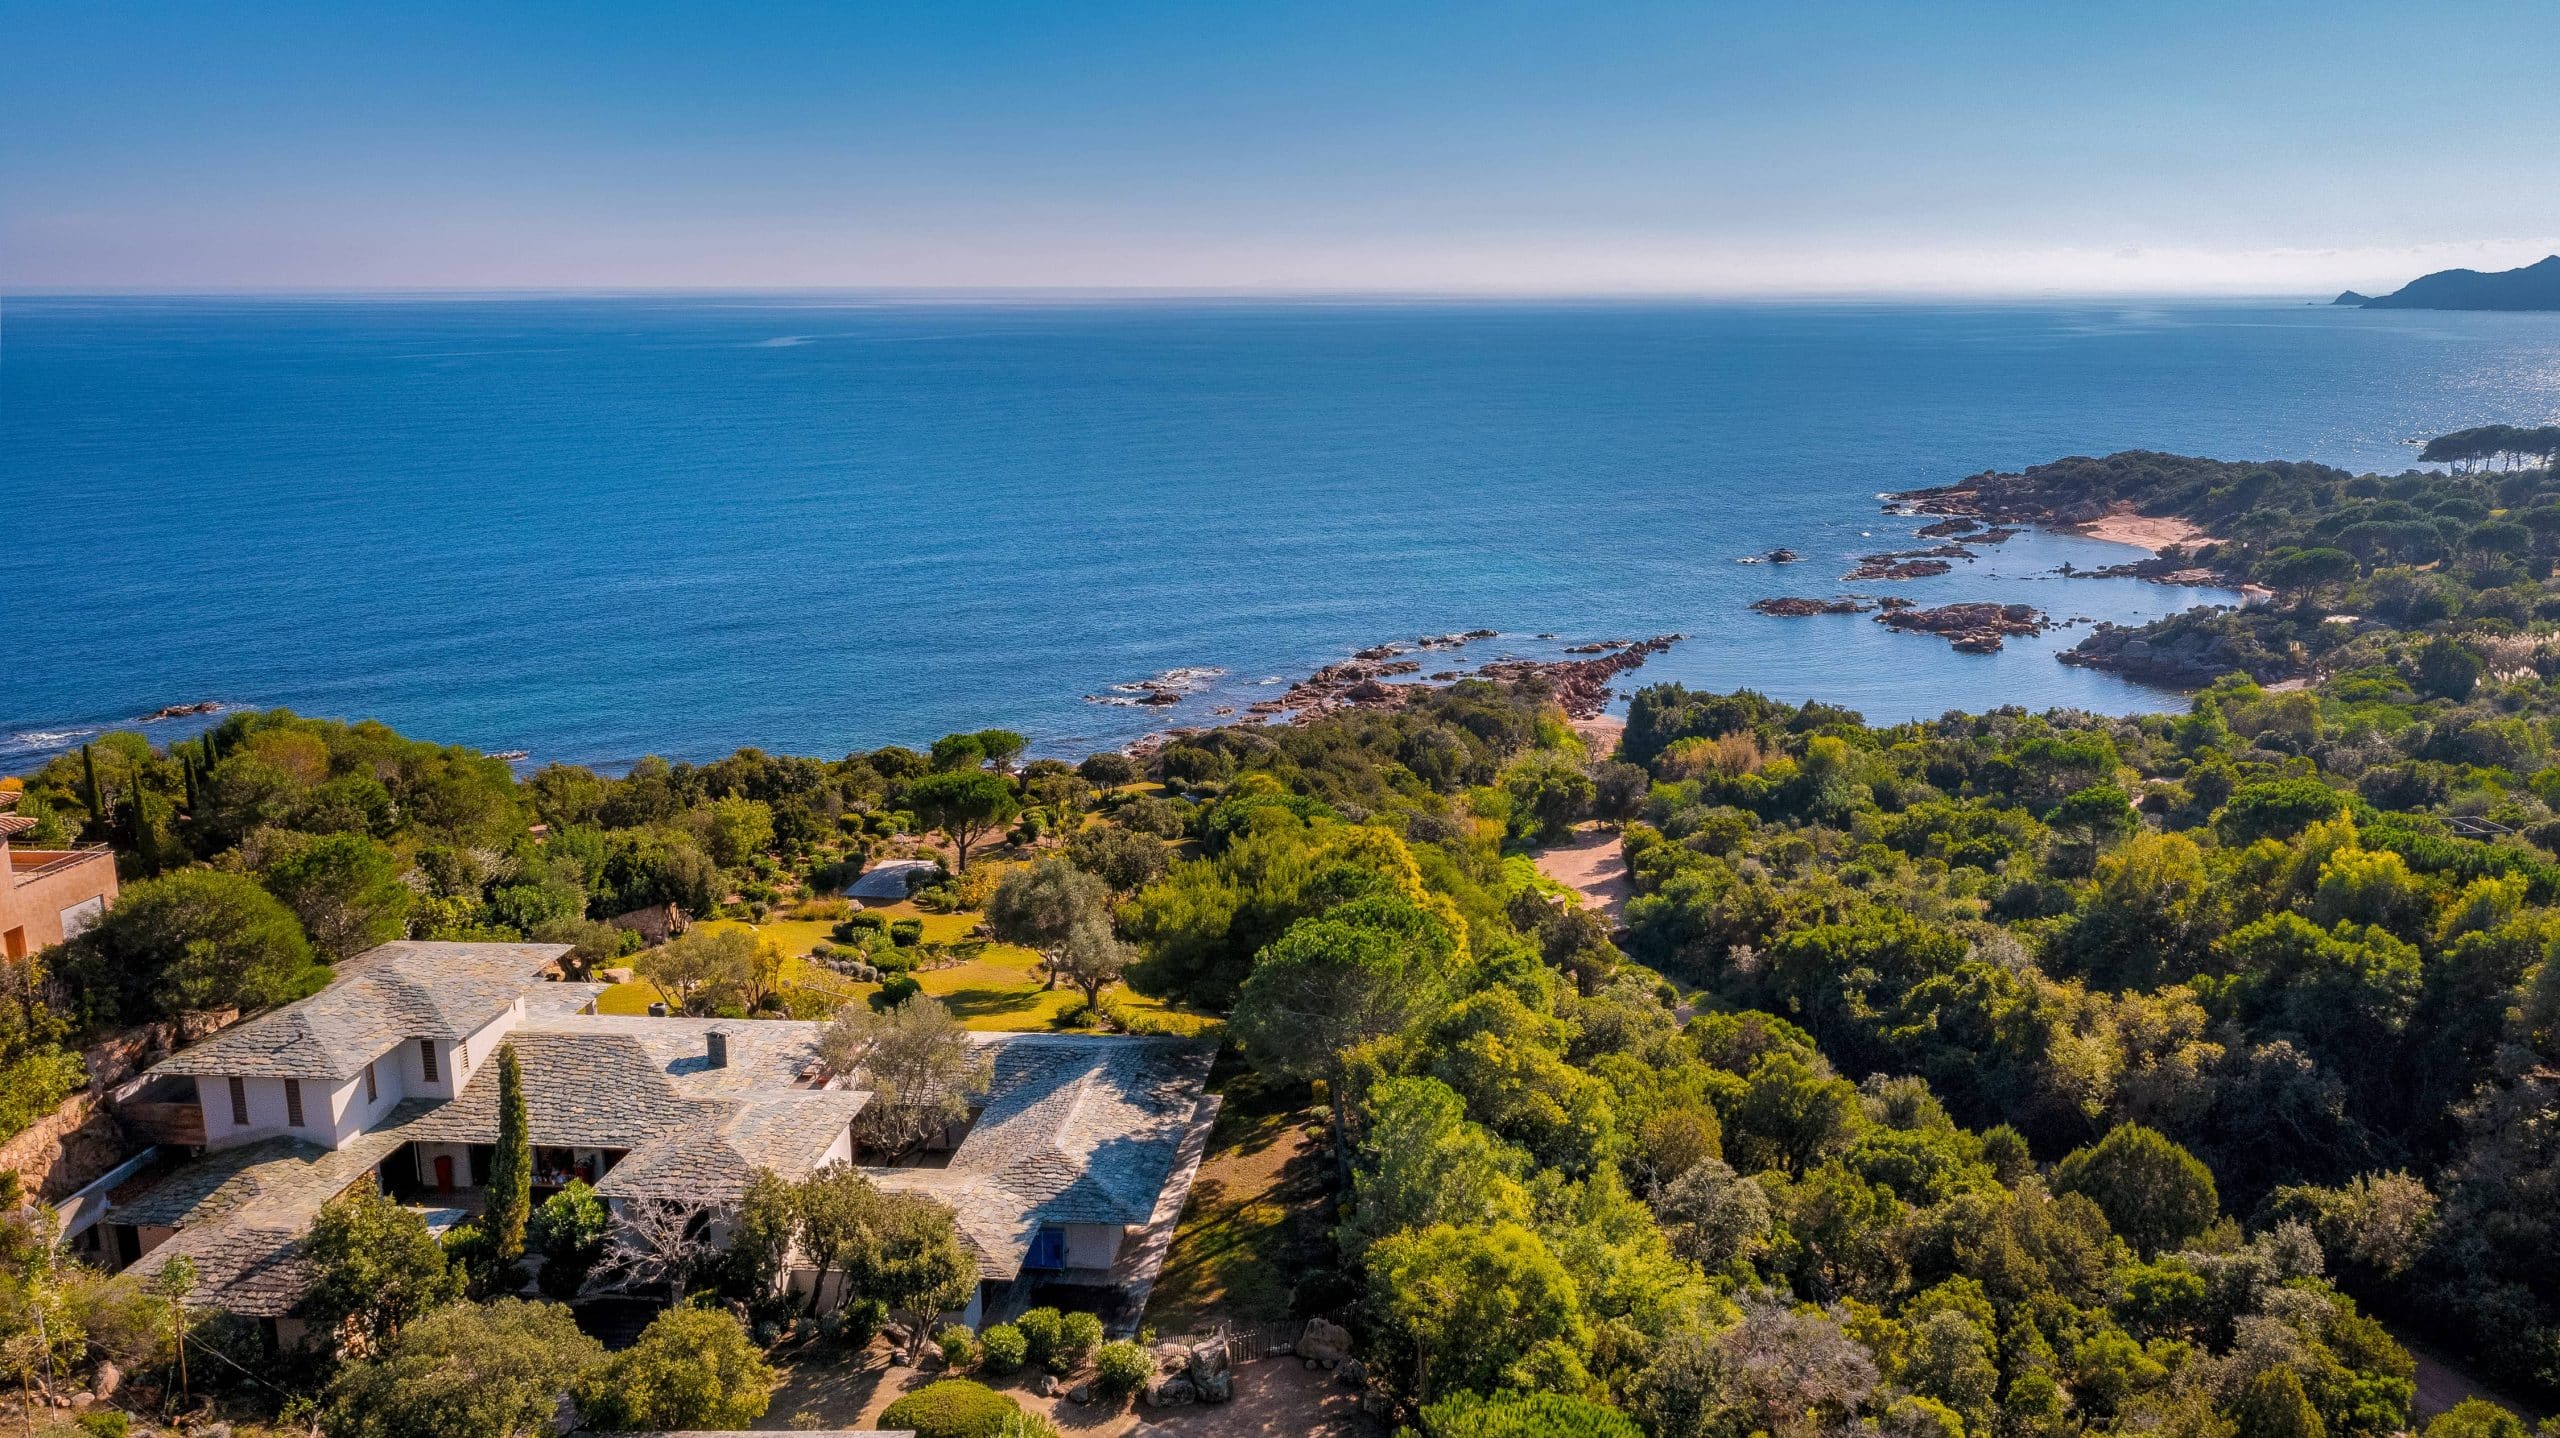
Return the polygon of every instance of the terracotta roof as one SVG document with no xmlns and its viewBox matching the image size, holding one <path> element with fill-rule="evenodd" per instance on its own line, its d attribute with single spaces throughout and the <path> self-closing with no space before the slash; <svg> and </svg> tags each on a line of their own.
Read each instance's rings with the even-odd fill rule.
<svg viewBox="0 0 2560 1438">
<path fill-rule="evenodd" d="M 334 981 L 320 993 L 226 1029 L 154 1066 L 153 1073 L 346 1080 L 398 1044 L 421 1037 L 455 1040 L 468 1037 L 512 1005 L 570 946 L 554 944 L 495 944 L 398 941 L 380 946 L 345 962 Z"/>
<path fill-rule="evenodd" d="M 34 818 L 16 814 L 0 813 L 0 840 L 5 840 L 35 828 L 37 823 Z"/>
</svg>

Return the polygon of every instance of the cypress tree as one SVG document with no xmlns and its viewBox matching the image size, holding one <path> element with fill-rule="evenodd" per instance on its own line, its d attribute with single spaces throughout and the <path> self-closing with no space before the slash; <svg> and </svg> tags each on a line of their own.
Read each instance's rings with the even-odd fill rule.
<svg viewBox="0 0 2560 1438">
<path fill-rule="evenodd" d="M 162 868 L 149 818 L 147 790 L 143 770 L 138 762 L 132 774 L 127 820 L 131 830 L 132 846 L 145 872 L 156 875 Z"/>
<path fill-rule="evenodd" d="M 81 750 L 84 770 L 86 798 L 90 821 L 95 824 L 103 818 L 103 806 L 92 745 L 84 743 Z"/>
<path fill-rule="evenodd" d="M 532 1157 L 519 1061 L 512 1044 L 502 1044 L 497 1055 L 499 1086 L 499 1134 L 489 1172 L 486 1223 L 498 1260 L 510 1264 L 522 1258 L 529 1215 Z"/>
</svg>

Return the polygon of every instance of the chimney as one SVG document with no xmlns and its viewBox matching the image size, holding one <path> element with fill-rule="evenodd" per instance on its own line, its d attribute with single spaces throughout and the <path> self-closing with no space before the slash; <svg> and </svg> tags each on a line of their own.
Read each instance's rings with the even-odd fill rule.
<svg viewBox="0 0 2560 1438">
<path fill-rule="evenodd" d="M 724 1030 L 715 1029 L 708 1031 L 706 1039 L 708 1064 L 712 1068 L 726 1068 L 728 1060 L 729 1034 Z"/>
</svg>

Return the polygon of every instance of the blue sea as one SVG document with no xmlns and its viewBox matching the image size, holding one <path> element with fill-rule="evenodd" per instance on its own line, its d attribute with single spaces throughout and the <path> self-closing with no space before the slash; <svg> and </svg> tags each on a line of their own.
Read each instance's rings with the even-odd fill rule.
<svg viewBox="0 0 2560 1438">
<path fill-rule="evenodd" d="M 2469 424 L 2560 419 L 2560 316 L 2374 312 L 2267 304 L 1778 305 L 928 299 L 846 296 L 18 298 L 0 304 L 0 768 L 18 768 L 161 705 L 205 699 L 387 721 L 416 735 L 611 767 L 646 753 L 705 759 L 744 745 L 824 755 L 995 724 L 1026 731 L 1040 752 L 1078 754 L 1238 709 L 1358 647 L 1456 630 L 1495 629 L 1462 663 L 1676 630 L 1691 637 L 1632 677 L 1832 701 L 1886 721 L 2008 703 L 2136 713 L 2178 697 L 2054 662 L 2085 624 L 1977 657 L 1855 617 L 1781 621 L 1745 611 L 1756 596 L 1835 593 L 1853 555 L 1906 545 L 1915 521 L 1881 514 L 1877 494 L 2067 455 L 2137 447 L 2402 470 L 2418 437 Z M 2134 621 L 2229 595 L 2052 574 L 2139 555 L 2074 536 L 2025 535 L 1942 578 L 1860 590 L 2034 604 L 2059 617 Z M 1131 708 L 1124 686 L 1179 670 L 1191 688 L 1180 706 Z M 1790 568 L 1736 562 L 1781 544 L 1806 556 Z"/>
</svg>

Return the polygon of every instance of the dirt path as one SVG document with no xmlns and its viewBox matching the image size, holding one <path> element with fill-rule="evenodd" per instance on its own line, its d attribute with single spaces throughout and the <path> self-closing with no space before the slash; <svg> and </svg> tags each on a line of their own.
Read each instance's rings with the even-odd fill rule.
<svg viewBox="0 0 2560 1438">
<path fill-rule="evenodd" d="M 2410 1352 L 2416 1366 L 2412 1417 L 2422 1423 L 2471 1398 L 2486 1399 L 2521 1415 L 2529 1425 L 2546 1415 L 2539 1409 L 2491 1387 L 2453 1364 L 2445 1353 L 2417 1339 L 2398 1324 L 2390 1325 L 2394 1337 Z"/>
<path fill-rule="evenodd" d="M 1585 907 L 1597 910 L 1613 928 L 1623 923 L 1625 906 L 1633 894 L 1617 831 L 1594 824 L 1580 827 L 1569 842 L 1547 848 L 1534 859 L 1540 873 L 1581 895 Z"/>
</svg>

